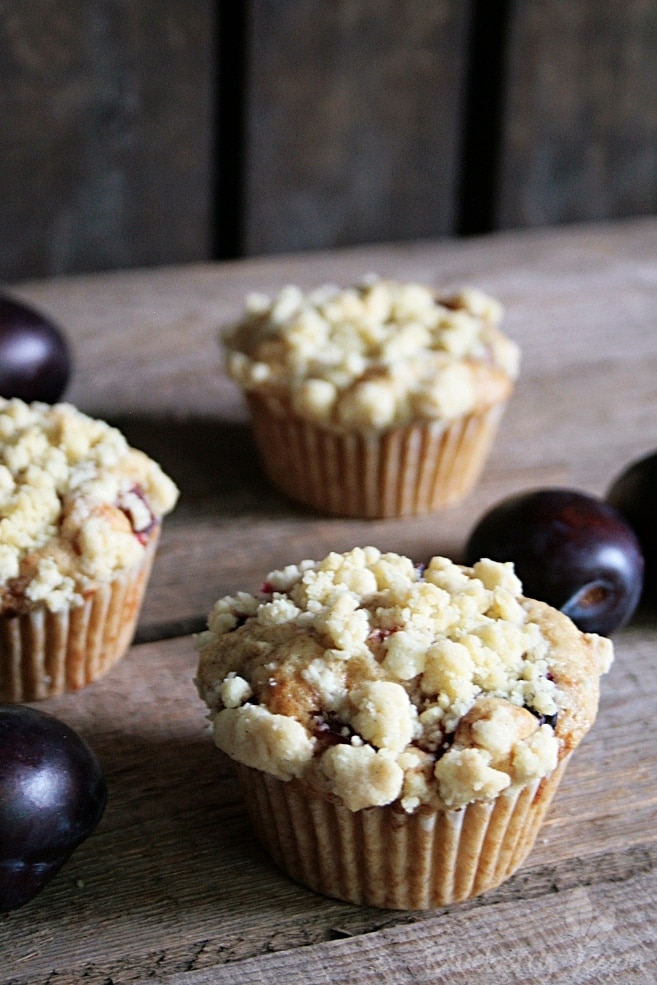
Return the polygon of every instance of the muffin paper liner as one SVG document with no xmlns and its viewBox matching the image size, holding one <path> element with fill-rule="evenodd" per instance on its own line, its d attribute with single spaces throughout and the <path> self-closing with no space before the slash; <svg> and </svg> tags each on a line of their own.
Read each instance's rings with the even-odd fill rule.
<svg viewBox="0 0 657 985">
<path fill-rule="evenodd" d="M 249 393 L 247 397 L 255 439 L 267 476 L 277 489 L 304 506 L 329 515 L 368 518 L 400 517 L 436 511 L 460 500 L 472 490 L 479 478 L 488 457 L 506 406 L 505 401 L 448 422 L 434 421 L 419 422 L 379 434 L 338 433 L 292 414 L 275 412 L 267 399 L 256 393 Z"/>
<path fill-rule="evenodd" d="M 125 653 L 132 641 L 161 532 L 158 525 L 152 532 L 142 560 L 138 566 L 117 576 L 111 583 L 98 586 L 88 594 L 82 605 L 56 612 L 40 607 L 31 612 L 14 616 L 0 616 L 0 700 L 10 702 L 34 701 L 64 692 L 79 690 L 107 672 Z"/>
<path fill-rule="evenodd" d="M 374 807 L 352 812 L 295 780 L 287 782 L 241 764 L 235 764 L 253 827 L 275 864 L 295 881 L 323 895 L 358 904 L 390 909 L 421 910 L 462 902 L 498 886 L 516 871 L 533 847 L 539 829 L 567 765 L 569 754 L 549 777 L 504 792 L 492 801 L 476 802 L 459 809 L 421 807 L 411 815 L 394 806 Z"/>
</svg>

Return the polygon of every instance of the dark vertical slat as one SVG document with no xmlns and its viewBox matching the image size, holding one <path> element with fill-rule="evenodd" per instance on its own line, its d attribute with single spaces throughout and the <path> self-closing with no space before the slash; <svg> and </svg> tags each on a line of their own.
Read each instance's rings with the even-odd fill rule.
<svg viewBox="0 0 657 985">
<path fill-rule="evenodd" d="M 499 178 L 500 129 L 504 111 L 509 13 L 509 0 L 473 0 L 468 49 L 468 66 L 458 202 L 458 232 L 465 235 L 485 233 L 493 229 Z"/>
<path fill-rule="evenodd" d="M 657 211 L 657 4 L 643 0 L 579 0 L 557 0 L 546 4 L 512 1 L 512 32 L 509 50 L 507 101 L 501 134 L 502 144 L 500 183 L 495 219 L 496 227 L 510 228 L 616 218 Z"/>
<path fill-rule="evenodd" d="M 217 89 L 216 146 L 214 166 L 213 255 L 217 260 L 241 256 L 243 252 L 245 150 L 246 56 L 248 41 L 248 6 L 241 0 L 217 0 Z"/>
<path fill-rule="evenodd" d="M 250 254 L 347 245 L 354 243 L 445 235 L 456 231 L 456 195 L 467 32 L 470 0 L 276 0 L 249 0 L 252 30 L 250 35 L 245 202 L 245 251 Z"/>
</svg>

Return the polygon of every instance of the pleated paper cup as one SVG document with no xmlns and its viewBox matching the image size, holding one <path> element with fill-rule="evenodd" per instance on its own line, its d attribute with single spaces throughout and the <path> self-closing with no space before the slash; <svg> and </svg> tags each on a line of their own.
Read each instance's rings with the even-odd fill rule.
<svg viewBox="0 0 657 985">
<path fill-rule="evenodd" d="M 103 675 L 122 658 L 132 641 L 144 597 L 159 539 L 160 529 L 158 525 L 152 532 L 142 559 L 139 565 L 119 575 L 108 584 L 101 584 L 86 595 L 82 604 L 62 611 L 51 612 L 44 605 L 24 614 L 0 617 L 0 700 L 7 702 L 35 701 L 64 692 L 79 690 Z"/>
<path fill-rule="evenodd" d="M 420 808 L 412 815 L 392 806 L 366 808 L 353 812 L 295 780 L 287 782 L 237 763 L 239 778 L 255 833 L 279 869 L 298 883 L 318 893 L 352 903 L 388 909 L 423 910 L 462 902 L 494 888 L 511 876 L 528 856 L 569 759 L 565 757 L 551 776 L 504 792 L 494 800 L 477 802 L 458 809 Z"/>
<path fill-rule="evenodd" d="M 459 501 L 473 489 L 479 479 L 494 442 L 507 400 L 450 421 L 422 421 L 381 433 L 337 432 L 288 412 L 273 412 L 271 401 L 257 393 L 249 393 L 247 397 L 256 444 L 266 473 L 273 486 L 289 498 L 309 509 L 329 515 L 364 518 L 390 518 L 431 513 Z"/>
</svg>

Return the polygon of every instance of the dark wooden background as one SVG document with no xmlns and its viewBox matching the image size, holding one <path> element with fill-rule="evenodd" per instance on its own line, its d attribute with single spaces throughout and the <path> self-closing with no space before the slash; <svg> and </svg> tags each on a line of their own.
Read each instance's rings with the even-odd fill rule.
<svg viewBox="0 0 657 985">
<path fill-rule="evenodd" d="M 333 0 L 0 0 L 0 281 L 394 240 L 464 235 L 500 229 L 649 214 L 657 211 L 657 2 L 649 0 Z"/>
</svg>

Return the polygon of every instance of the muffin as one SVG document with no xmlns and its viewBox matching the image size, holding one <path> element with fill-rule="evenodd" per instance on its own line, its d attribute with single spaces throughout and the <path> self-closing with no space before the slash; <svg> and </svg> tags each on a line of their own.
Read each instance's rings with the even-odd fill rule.
<svg viewBox="0 0 657 985">
<path fill-rule="evenodd" d="M 303 506 L 325 514 L 369 518 L 425 514 L 458 501 L 472 489 L 481 474 L 518 373 L 519 349 L 498 329 L 503 312 L 499 303 L 473 287 L 442 298 L 425 285 L 370 278 L 352 289 L 325 286 L 306 294 L 294 286 L 285 287 L 274 299 L 256 293 L 247 298 L 244 317 L 224 335 L 227 371 L 243 390 L 249 408 L 255 440 L 267 476 L 278 490 Z"/>
<path fill-rule="evenodd" d="M 0 701 L 33 701 L 85 686 L 105 672 L 123 655 L 132 640 L 159 537 L 162 517 L 174 507 L 179 492 L 171 479 L 143 452 L 130 448 L 122 433 L 105 422 L 88 417 L 69 404 L 28 403 L 0 398 Z"/>
<path fill-rule="evenodd" d="M 460 902 L 497 886 L 522 865 L 571 756 L 596 717 L 600 676 L 610 665 L 614 654 L 609 639 L 580 632 L 569 618 L 543 603 L 525 598 L 512 564 L 482 559 L 469 569 L 437 556 L 425 568 L 400 555 L 366 547 L 287 567 L 269 575 L 259 595 L 242 592 L 219 600 L 208 618 L 208 630 L 197 638 L 199 653 L 196 687 L 208 707 L 215 744 L 235 762 L 254 829 L 276 864 L 294 880 L 324 895 L 376 907 L 419 910 Z"/>
</svg>

